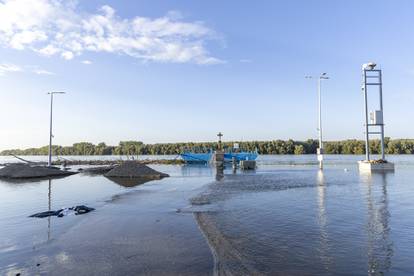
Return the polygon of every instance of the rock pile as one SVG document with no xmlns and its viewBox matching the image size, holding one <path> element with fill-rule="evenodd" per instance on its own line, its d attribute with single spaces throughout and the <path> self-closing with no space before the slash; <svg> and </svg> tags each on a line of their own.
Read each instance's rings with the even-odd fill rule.
<svg viewBox="0 0 414 276">
<path fill-rule="evenodd" d="M 66 171 L 61 170 L 55 167 L 37 166 L 30 165 L 26 164 L 12 164 L 0 169 L 0 178 L 19 179 L 41 178 L 48 177 L 53 177 L 66 176 L 76 174 L 76 172 Z"/>
</svg>

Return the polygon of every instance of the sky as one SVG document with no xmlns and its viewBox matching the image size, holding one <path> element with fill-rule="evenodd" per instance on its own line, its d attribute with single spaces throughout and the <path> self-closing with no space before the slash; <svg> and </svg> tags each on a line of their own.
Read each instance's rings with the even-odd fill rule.
<svg viewBox="0 0 414 276">
<path fill-rule="evenodd" d="M 409 0 L 343 1 L 321 0 L 202 1 L 186 0 L 77 0 L 0 0 L 0 149 L 36 147 L 48 145 L 49 125 L 49 91 L 65 91 L 66 95 L 56 95 L 54 103 L 54 144 L 67 145 L 81 141 L 114 145 L 123 140 L 138 140 L 149 143 L 197 141 L 214 141 L 219 130 L 224 133 L 223 140 L 262 140 L 285 139 L 303 140 L 317 137 L 317 76 L 325 71 L 331 79 L 322 82 L 323 131 L 325 140 L 363 139 L 364 105 L 361 89 L 361 65 L 374 60 L 383 71 L 385 135 L 394 138 L 414 138 L 414 129 L 411 122 L 414 115 L 414 31 L 414 2 Z M 370 109 L 375 109 L 378 94 L 374 90 L 370 94 Z M 313 75 L 315 79 L 305 79 L 306 75 Z"/>
</svg>

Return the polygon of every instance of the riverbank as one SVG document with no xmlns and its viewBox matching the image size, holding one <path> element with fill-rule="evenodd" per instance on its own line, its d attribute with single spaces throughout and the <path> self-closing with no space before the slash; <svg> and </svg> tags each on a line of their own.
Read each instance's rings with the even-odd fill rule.
<svg viewBox="0 0 414 276">
<path fill-rule="evenodd" d="M 86 160 L 61 159 L 57 160 L 54 160 L 52 163 L 53 166 L 77 166 L 81 165 L 92 166 L 111 166 L 118 165 L 125 161 L 125 160 Z M 147 159 L 143 160 L 130 160 L 136 162 L 140 164 L 148 165 L 152 164 L 153 165 L 181 165 L 186 163 L 181 159 Z M 5 166 L 11 164 L 20 163 L 23 161 L 16 160 L 16 162 L 0 163 L 0 166 Z M 35 163 L 42 164 L 48 164 L 45 162 L 40 162 Z"/>
</svg>

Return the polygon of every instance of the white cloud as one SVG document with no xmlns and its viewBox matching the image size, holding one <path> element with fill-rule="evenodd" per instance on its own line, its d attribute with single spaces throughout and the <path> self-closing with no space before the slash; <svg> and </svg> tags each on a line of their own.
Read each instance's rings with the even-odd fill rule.
<svg viewBox="0 0 414 276">
<path fill-rule="evenodd" d="M 61 53 L 61 56 L 66 60 L 70 60 L 74 58 L 74 54 L 70 51 L 65 51 Z"/>
<path fill-rule="evenodd" d="M 14 72 L 18 72 L 22 71 L 22 68 L 17 65 L 13 64 L 12 64 L 2 63 L 4 64 L 0 64 L 0 76 L 4 76 L 7 73 Z"/>
<path fill-rule="evenodd" d="M 43 69 L 36 66 L 30 65 L 26 65 L 22 66 L 10 63 L 4 63 L 0 64 L 0 76 L 4 76 L 8 73 L 21 72 L 30 72 L 39 75 L 55 75 L 55 73 Z"/>
<path fill-rule="evenodd" d="M 162 17 L 158 18 L 136 17 L 129 19 L 122 18 L 116 15 L 116 11 L 111 7 L 106 5 L 101 7 L 97 13 L 89 14 L 80 10 L 75 1 L 51 0 L 0 0 L 0 43 L 5 47 L 21 50 L 29 49 L 45 56 L 53 56 L 58 55 L 67 60 L 71 60 L 87 51 L 123 54 L 142 60 L 149 61 L 183 63 L 212 64 L 222 63 L 223 61 L 210 55 L 205 45 L 207 40 L 217 39 L 217 34 L 200 22 L 184 22 L 180 13 L 173 11 Z"/>
<path fill-rule="evenodd" d="M 39 53 L 46 56 L 51 56 L 56 54 L 61 50 L 52 45 L 47 45 L 47 46 L 42 48 L 36 51 Z"/>
<path fill-rule="evenodd" d="M 33 70 L 33 73 L 40 75 L 55 75 L 55 73 L 45 70 L 41 69 L 37 69 Z"/>
<path fill-rule="evenodd" d="M 91 63 L 93 62 L 88 60 L 84 60 L 83 59 L 82 64 L 89 65 L 93 64 Z"/>
</svg>

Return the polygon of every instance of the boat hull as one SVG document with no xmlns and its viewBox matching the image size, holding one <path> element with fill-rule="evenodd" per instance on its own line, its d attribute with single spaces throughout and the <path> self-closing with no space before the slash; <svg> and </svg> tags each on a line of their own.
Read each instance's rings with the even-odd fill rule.
<svg viewBox="0 0 414 276">
<path fill-rule="evenodd" d="M 184 153 L 180 154 L 181 158 L 187 163 L 208 163 L 211 161 L 213 157 L 213 153 Z M 241 152 L 239 153 L 225 153 L 224 156 L 224 161 L 227 162 L 232 162 L 234 157 L 237 162 L 249 160 L 256 160 L 259 154 L 255 153 L 245 152 Z"/>
<path fill-rule="evenodd" d="M 209 163 L 211 160 L 213 156 L 213 154 L 211 153 L 183 153 L 179 155 L 181 156 L 181 158 L 187 163 Z"/>
<path fill-rule="evenodd" d="M 237 162 L 251 160 L 256 160 L 258 156 L 258 154 L 256 153 L 245 152 L 242 152 L 238 153 L 225 153 L 224 156 L 224 161 L 227 162 L 232 162 L 233 160 L 233 158 L 235 158 Z"/>
</svg>

